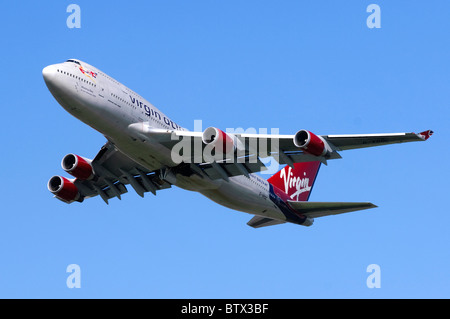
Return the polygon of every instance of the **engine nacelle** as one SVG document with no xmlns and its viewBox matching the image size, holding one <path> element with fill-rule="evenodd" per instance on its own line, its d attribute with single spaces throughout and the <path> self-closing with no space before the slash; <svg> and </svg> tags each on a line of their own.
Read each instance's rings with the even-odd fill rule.
<svg viewBox="0 0 450 319">
<path fill-rule="evenodd" d="M 80 194 L 75 184 L 66 178 L 59 176 L 53 176 L 48 182 L 48 187 L 49 191 L 55 195 L 59 199 L 67 203 L 71 203 L 71 202 L 80 200 Z"/>
<path fill-rule="evenodd" d="M 235 141 L 235 137 L 230 135 L 226 133 L 221 130 L 214 127 L 209 127 L 203 132 L 202 139 L 203 143 L 207 145 L 211 145 L 214 149 L 217 155 L 229 154 L 235 151 L 237 147 Z"/>
<path fill-rule="evenodd" d="M 94 171 L 90 161 L 85 159 L 80 156 L 73 154 L 67 154 L 62 160 L 61 165 L 64 170 L 68 173 L 77 178 L 81 180 L 91 180 L 94 176 Z"/>
<path fill-rule="evenodd" d="M 304 130 L 300 130 L 295 134 L 293 142 L 294 142 L 294 145 L 298 147 L 307 153 L 316 156 L 323 156 L 327 155 L 330 151 L 328 146 L 326 142 L 320 137 L 308 131 Z"/>
</svg>

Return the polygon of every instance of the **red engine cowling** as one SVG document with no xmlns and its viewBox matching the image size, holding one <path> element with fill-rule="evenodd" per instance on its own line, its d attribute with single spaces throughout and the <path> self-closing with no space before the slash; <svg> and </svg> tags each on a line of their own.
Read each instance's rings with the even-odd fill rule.
<svg viewBox="0 0 450 319">
<path fill-rule="evenodd" d="M 203 143 L 207 145 L 211 145 L 215 150 L 216 154 L 228 154 L 234 152 L 236 149 L 236 145 L 232 136 L 231 136 L 219 129 L 213 127 L 209 127 L 203 132 L 202 139 Z"/>
<path fill-rule="evenodd" d="M 59 199 L 67 203 L 70 203 L 74 201 L 78 201 L 80 199 L 80 195 L 78 190 L 74 183 L 66 178 L 59 176 L 53 176 L 48 182 L 48 187 L 49 191 L 55 195 Z"/>
<path fill-rule="evenodd" d="M 88 180 L 93 178 L 94 172 L 91 164 L 85 159 L 77 155 L 73 154 L 67 154 L 63 159 L 61 163 L 62 168 L 68 173 L 77 178 L 81 180 Z"/>
<path fill-rule="evenodd" d="M 325 143 L 321 138 L 314 134 L 308 131 L 304 130 L 300 130 L 295 134 L 294 139 L 294 145 L 298 147 L 307 153 L 316 156 L 325 156 L 328 152 Z"/>
</svg>

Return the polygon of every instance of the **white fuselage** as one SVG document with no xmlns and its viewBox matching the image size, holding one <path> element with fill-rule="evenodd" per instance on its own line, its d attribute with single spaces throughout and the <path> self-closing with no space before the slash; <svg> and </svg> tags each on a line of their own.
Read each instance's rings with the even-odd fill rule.
<svg viewBox="0 0 450 319">
<path fill-rule="evenodd" d="M 43 69 L 43 74 L 49 89 L 58 102 L 71 114 L 101 133 L 123 153 L 136 162 L 151 171 L 157 170 L 165 167 L 173 167 L 177 165 L 171 158 L 171 150 L 157 141 L 149 138 L 144 141 L 128 127 L 135 123 L 145 123 L 149 126 L 160 129 L 173 130 L 185 130 L 138 94 L 94 67 L 78 60 L 70 60 L 66 62 L 49 66 Z M 255 174 L 251 174 L 247 177 L 243 176 L 230 177 L 228 181 L 222 180 L 213 180 L 193 174 L 189 177 L 178 175 L 174 184 L 184 189 L 199 192 L 217 203 L 235 210 L 285 221 L 285 216 L 280 209 L 271 198 L 271 186 L 266 180 Z"/>
</svg>

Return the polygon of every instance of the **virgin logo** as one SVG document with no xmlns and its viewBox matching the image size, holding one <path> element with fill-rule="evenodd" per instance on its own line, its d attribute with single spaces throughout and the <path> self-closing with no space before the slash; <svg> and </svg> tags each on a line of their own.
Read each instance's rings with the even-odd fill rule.
<svg viewBox="0 0 450 319">
<path fill-rule="evenodd" d="M 309 192 L 311 190 L 311 186 L 309 186 L 309 178 L 305 177 L 303 178 L 294 176 L 293 172 L 291 167 L 286 167 L 281 171 L 280 176 L 284 181 L 285 193 L 289 195 L 293 191 L 294 191 L 290 198 L 298 201 L 299 195 L 305 192 Z M 306 173 L 303 174 L 306 175 Z"/>
</svg>

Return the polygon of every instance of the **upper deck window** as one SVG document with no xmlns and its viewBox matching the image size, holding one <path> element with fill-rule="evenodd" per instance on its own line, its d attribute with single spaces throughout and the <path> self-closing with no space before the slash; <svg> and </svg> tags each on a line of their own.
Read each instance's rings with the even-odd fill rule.
<svg viewBox="0 0 450 319">
<path fill-rule="evenodd" d="M 71 62 L 75 63 L 79 65 L 81 65 L 80 62 L 79 62 L 75 60 L 70 59 L 65 62 Z"/>
</svg>

